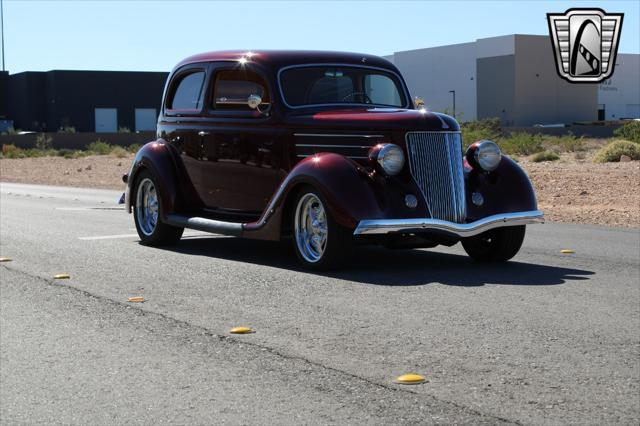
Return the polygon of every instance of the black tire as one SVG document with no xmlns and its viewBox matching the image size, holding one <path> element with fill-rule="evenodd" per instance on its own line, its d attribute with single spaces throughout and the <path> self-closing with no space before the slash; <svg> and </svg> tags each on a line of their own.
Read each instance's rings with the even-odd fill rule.
<svg viewBox="0 0 640 426">
<path fill-rule="evenodd" d="M 300 263 L 306 268 L 314 270 L 329 270 L 339 268 L 349 259 L 353 252 L 354 242 L 351 231 L 339 225 L 334 219 L 323 196 L 314 187 L 306 186 L 298 190 L 290 211 L 293 237 L 293 248 Z M 310 253 L 307 248 L 314 248 L 312 244 L 305 244 L 305 239 L 300 231 L 304 226 L 300 218 L 296 219 L 300 215 L 303 204 L 308 202 L 315 206 L 318 202 L 324 211 L 326 230 L 326 239 L 320 256 L 315 260 L 314 255 L 319 252 Z M 305 222 L 309 226 L 310 222 Z"/>
<path fill-rule="evenodd" d="M 162 215 L 162 204 L 160 198 L 160 193 L 156 190 L 159 186 L 154 176 L 147 170 L 142 170 L 137 176 L 132 197 L 134 220 L 137 232 L 143 245 L 154 246 L 172 245 L 178 242 L 183 234 L 184 228 L 175 227 L 162 222 L 160 218 Z M 146 191 L 143 187 L 143 185 L 148 188 L 149 181 L 152 186 L 156 195 L 157 205 L 155 225 L 151 227 L 151 222 L 145 220 L 145 211 L 141 202 L 140 191 Z"/>
<path fill-rule="evenodd" d="M 477 261 L 486 262 L 502 262 L 507 261 L 515 256 L 521 248 L 525 235 L 525 225 L 520 226 L 503 227 L 490 230 L 473 237 L 462 239 L 461 242 L 465 250 L 470 257 Z"/>
</svg>

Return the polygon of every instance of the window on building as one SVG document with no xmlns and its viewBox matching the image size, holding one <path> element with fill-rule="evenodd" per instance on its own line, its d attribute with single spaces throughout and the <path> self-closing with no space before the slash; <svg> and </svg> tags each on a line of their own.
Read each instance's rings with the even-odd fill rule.
<svg viewBox="0 0 640 426">
<path fill-rule="evenodd" d="M 262 99 L 261 107 L 265 107 L 269 105 L 269 95 L 265 81 L 257 73 L 247 70 L 241 69 L 239 70 L 226 70 L 218 72 L 215 78 L 213 102 L 213 108 L 217 110 L 231 110 L 250 111 L 251 109 L 247 104 L 248 97 L 251 95 L 259 95 Z"/>
<path fill-rule="evenodd" d="M 197 71 L 182 77 L 178 82 L 172 99 L 168 106 L 169 109 L 180 110 L 200 110 L 202 106 L 202 88 L 204 81 L 205 74 L 204 71 Z"/>
</svg>

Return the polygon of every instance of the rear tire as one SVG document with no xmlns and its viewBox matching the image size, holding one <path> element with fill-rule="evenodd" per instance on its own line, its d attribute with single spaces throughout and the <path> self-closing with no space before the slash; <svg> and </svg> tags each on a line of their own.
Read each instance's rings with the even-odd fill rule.
<svg viewBox="0 0 640 426">
<path fill-rule="evenodd" d="M 293 230 L 293 242 L 294 250 L 300 263 L 306 268 L 317 270 L 328 270 L 340 267 L 347 261 L 352 253 L 354 245 L 352 234 L 349 230 L 341 226 L 336 222 L 327 208 L 326 203 L 321 195 L 315 188 L 309 186 L 299 190 L 291 209 Z"/>
<path fill-rule="evenodd" d="M 524 239 L 526 226 L 521 226 L 503 227 L 490 230 L 473 237 L 462 239 L 461 242 L 468 255 L 477 261 L 486 262 L 502 262 L 507 261 L 515 256 L 521 248 Z"/>
<path fill-rule="evenodd" d="M 133 209 L 135 226 L 142 244 L 152 246 L 172 245 L 178 242 L 183 234 L 184 228 L 175 227 L 164 223 L 160 219 L 162 215 L 162 205 L 158 189 L 158 183 L 152 174 L 147 170 L 142 170 L 137 177 L 133 197 L 134 202 Z"/>
</svg>

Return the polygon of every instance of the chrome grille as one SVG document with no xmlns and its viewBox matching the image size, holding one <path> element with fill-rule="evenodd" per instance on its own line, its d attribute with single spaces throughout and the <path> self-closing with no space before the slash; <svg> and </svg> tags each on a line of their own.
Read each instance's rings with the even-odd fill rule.
<svg viewBox="0 0 640 426">
<path fill-rule="evenodd" d="M 413 177 L 422 192 L 433 218 L 459 223 L 463 223 L 466 217 L 466 207 L 462 155 L 461 138 L 459 133 L 449 132 L 408 132 L 406 136 L 406 140 L 410 170 Z"/>
</svg>

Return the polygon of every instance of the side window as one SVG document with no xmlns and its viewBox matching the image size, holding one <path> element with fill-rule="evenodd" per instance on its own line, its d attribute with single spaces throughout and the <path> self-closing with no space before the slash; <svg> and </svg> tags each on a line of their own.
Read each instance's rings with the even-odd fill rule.
<svg viewBox="0 0 640 426">
<path fill-rule="evenodd" d="M 202 70 L 196 72 L 190 73 L 183 77 L 178 81 L 171 100 L 167 107 L 168 109 L 183 110 L 200 110 L 202 106 L 202 88 L 204 81 L 205 74 Z"/>
<path fill-rule="evenodd" d="M 250 95 L 259 95 L 262 99 L 261 106 L 268 106 L 270 102 L 266 83 L 259 75 L 254 72 L 246 70 L 225 70 L 217 72 L 215 78 L 213 101 L 212 109 L 219 110 L 252 111 L 247 104 L 247 100 Z"/>
</svg>

